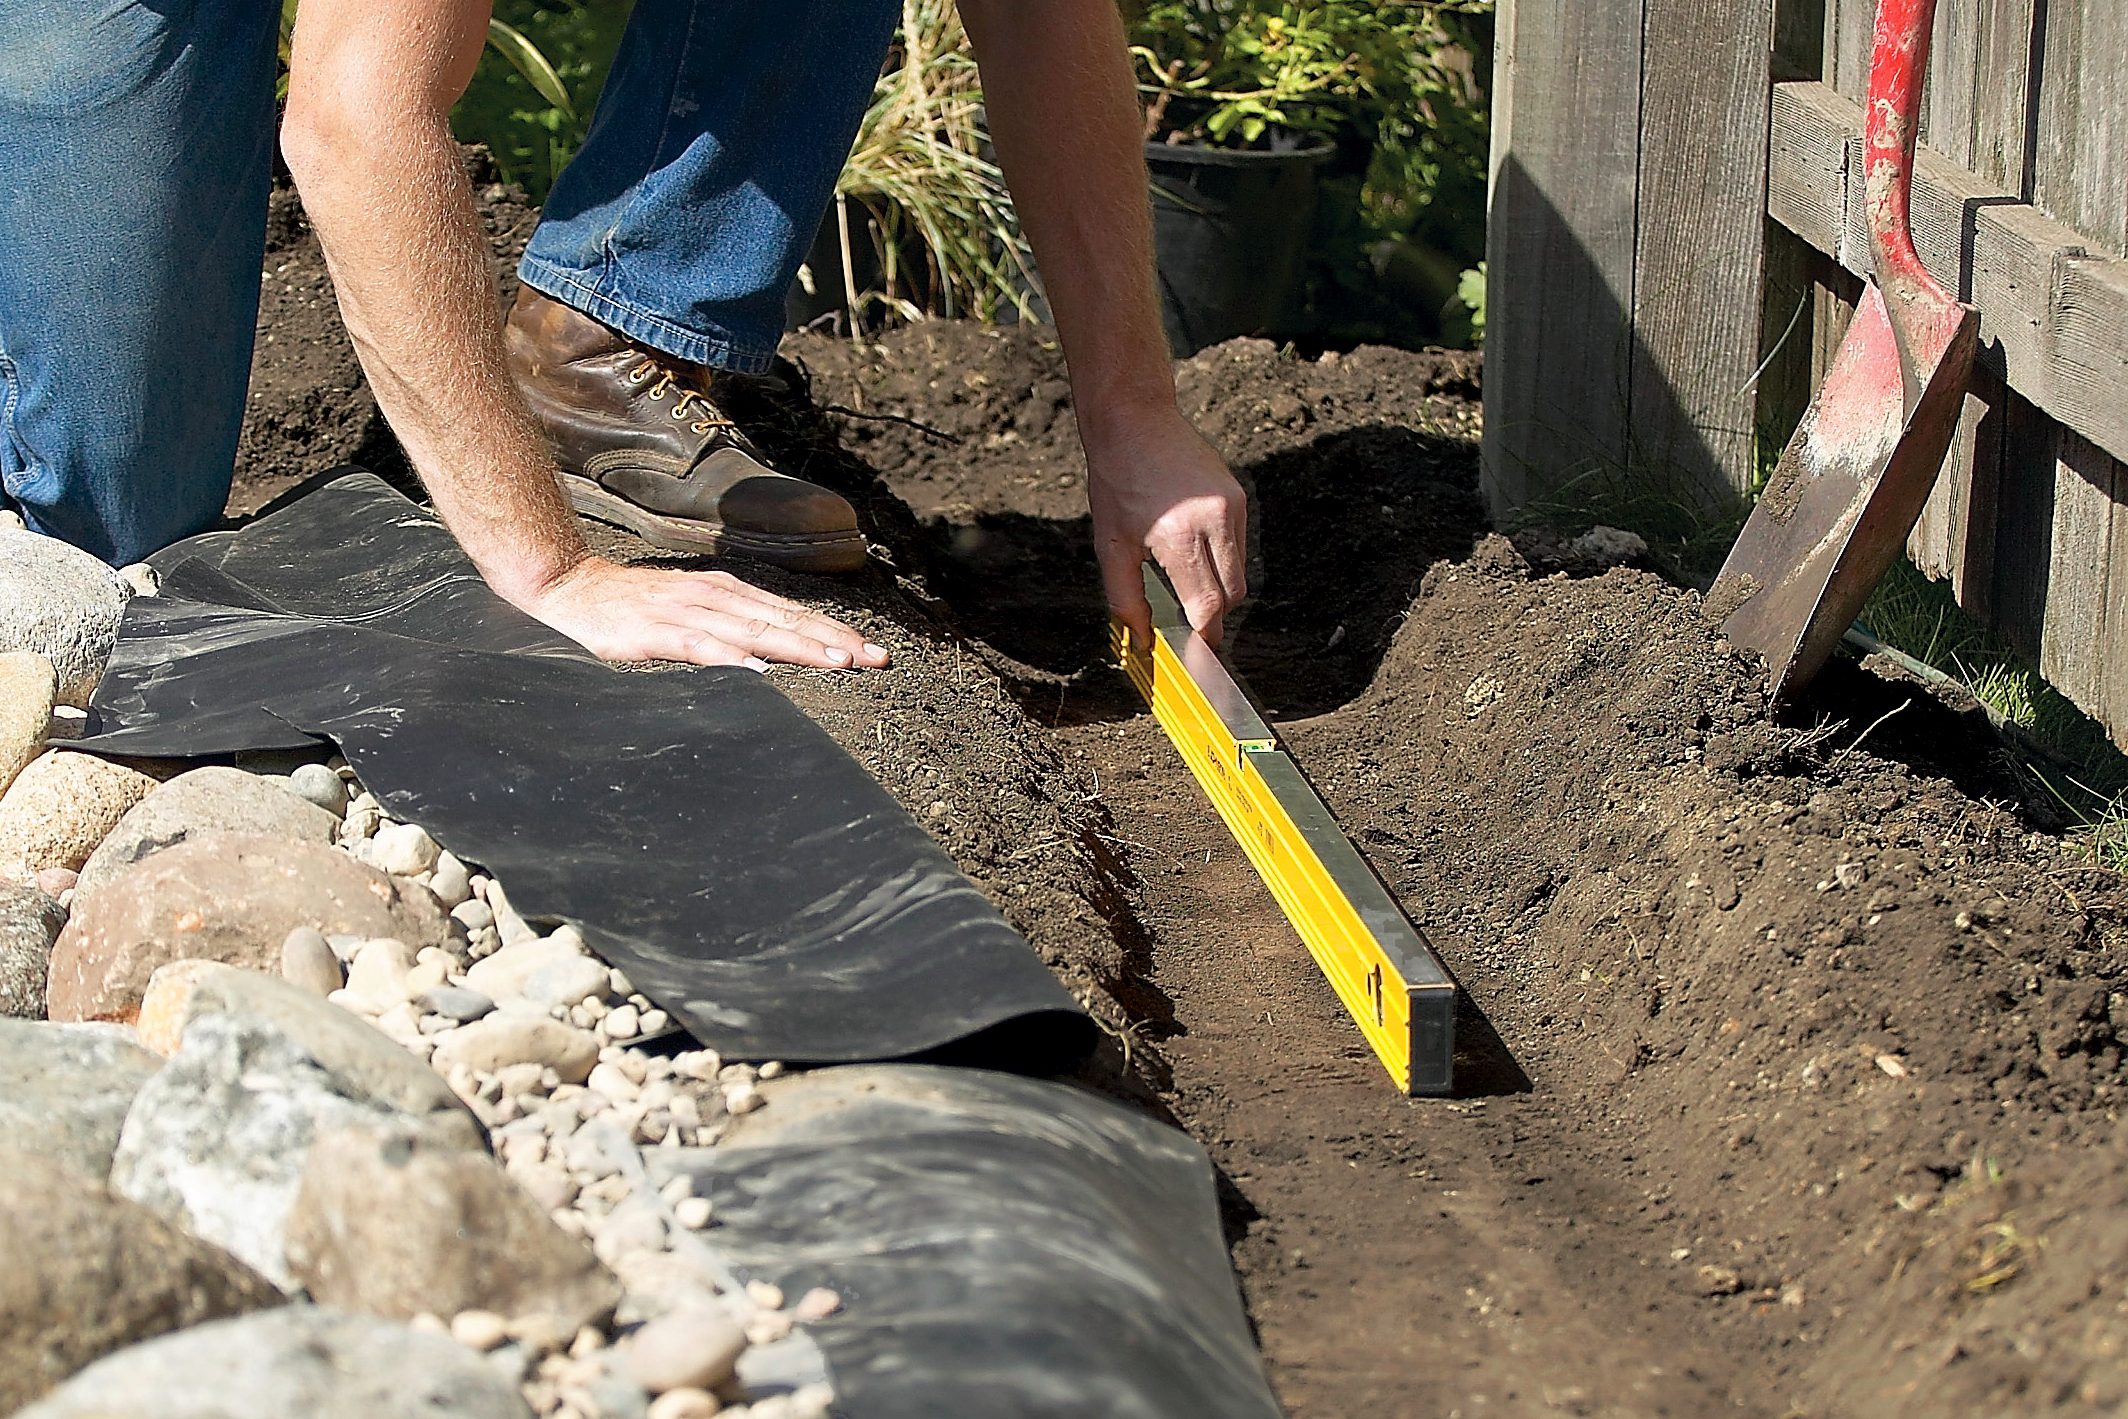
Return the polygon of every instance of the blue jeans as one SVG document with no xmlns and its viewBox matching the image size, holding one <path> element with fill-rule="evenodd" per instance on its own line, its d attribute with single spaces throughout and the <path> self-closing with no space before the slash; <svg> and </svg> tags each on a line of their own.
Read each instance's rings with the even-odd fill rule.
<svg viewBox="0 0 2128 1419">
<path fill-rule="evenodd" d="M 32 526 L 121 564 L 215 522 L 227 497 L 245 397 L 256 316 L 273 143 L 276 0 L 0 0 L 0 491 Z M 783 297 L 821 221 L 899 11 L 893 0 L 641 0 L 632 16 L 585 148 L 558 181 L 521 269 L 526 282 L 651 346 L 686 360 L 740 370 L 766 367 L 781 334 Z"/>
</svg>

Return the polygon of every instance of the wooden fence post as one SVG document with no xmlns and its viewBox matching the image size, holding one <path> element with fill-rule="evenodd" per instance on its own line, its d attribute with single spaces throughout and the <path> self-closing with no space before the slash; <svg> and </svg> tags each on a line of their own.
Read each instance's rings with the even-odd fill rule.
<svg viewBox="0 0 2128 1419">
<path fill-rule="evenodd" d="M 1506 515 L 1591 473 L 1686 498 L 1731 500 L 1749 486 L 1752 470 L 1753 376 L 1758 360 L 1773 0 L 1501 0 L 1498 24 L 1488 268 L 1485 489 L 1495 515 Z"/>
</svg>

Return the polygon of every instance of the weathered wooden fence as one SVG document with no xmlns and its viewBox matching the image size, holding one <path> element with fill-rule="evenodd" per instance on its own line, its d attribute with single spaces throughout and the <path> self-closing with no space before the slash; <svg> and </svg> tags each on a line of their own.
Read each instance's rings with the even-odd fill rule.
<svg viewBox="0 0 2128 1419">
<path fill-rule="evenodd" d="M 1485 478 L 1496 509 L 1516 508 L 1592 476 L 1649 482 L 1714 509 L 1749 493 L 1766 431 L 1776 440 L 1802 408 L 1851 311 L 1869 262 L 1858 156 L 1875 0 L 1501 0 L 1489 278 Z M 1982 312 L 1982 353 L 1957 441 L 1909 554 L 2128 744 L 2128 0 L 1939 0 L 1914 204 L 1917 244 L 1930 269 Z"/>
</svg>

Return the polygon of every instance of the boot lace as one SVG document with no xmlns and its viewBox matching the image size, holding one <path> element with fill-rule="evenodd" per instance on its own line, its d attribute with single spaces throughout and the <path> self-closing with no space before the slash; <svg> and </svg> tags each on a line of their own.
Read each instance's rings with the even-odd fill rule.
<svg viewBox="0 0 2128 1419">
<path fill-rule="evenodd" d="M 713 405 L 708 398 L 681 378 L 677 372 L 654 358 L 646 356 L 632 369 L 627 378 L 631 386 L 653 381 L 647 395 L 654 402 L 661 402 L 669 396 L 675 400 L 669 416 L 676 421 L 690 421 L 690 429 L 697 434 L 707 434 L 713 429 L 736 430 L 736 424 Z"/>
</svg>

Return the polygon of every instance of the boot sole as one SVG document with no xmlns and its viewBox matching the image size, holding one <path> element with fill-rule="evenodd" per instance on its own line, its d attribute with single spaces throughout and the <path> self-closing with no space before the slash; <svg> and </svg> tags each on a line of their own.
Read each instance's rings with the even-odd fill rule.
<svg viewBox="0 0 2128 1419">
<path fill-rule="evenodd" d="M 560 482 L 573 508 L 580 514 L 625 528 L 652 545 L 668 551 L 703 555 L 740 554 L 781 567 L 811 572 L 844 573 L 862 569 L 868 558 L 868 547 L 861 533 L 855 530 L 810 534 L 775 534 L 747 531 L 696 519 L 677 518 L 647 510 L 578 475 L 563 473 Z"/>
</svg>

